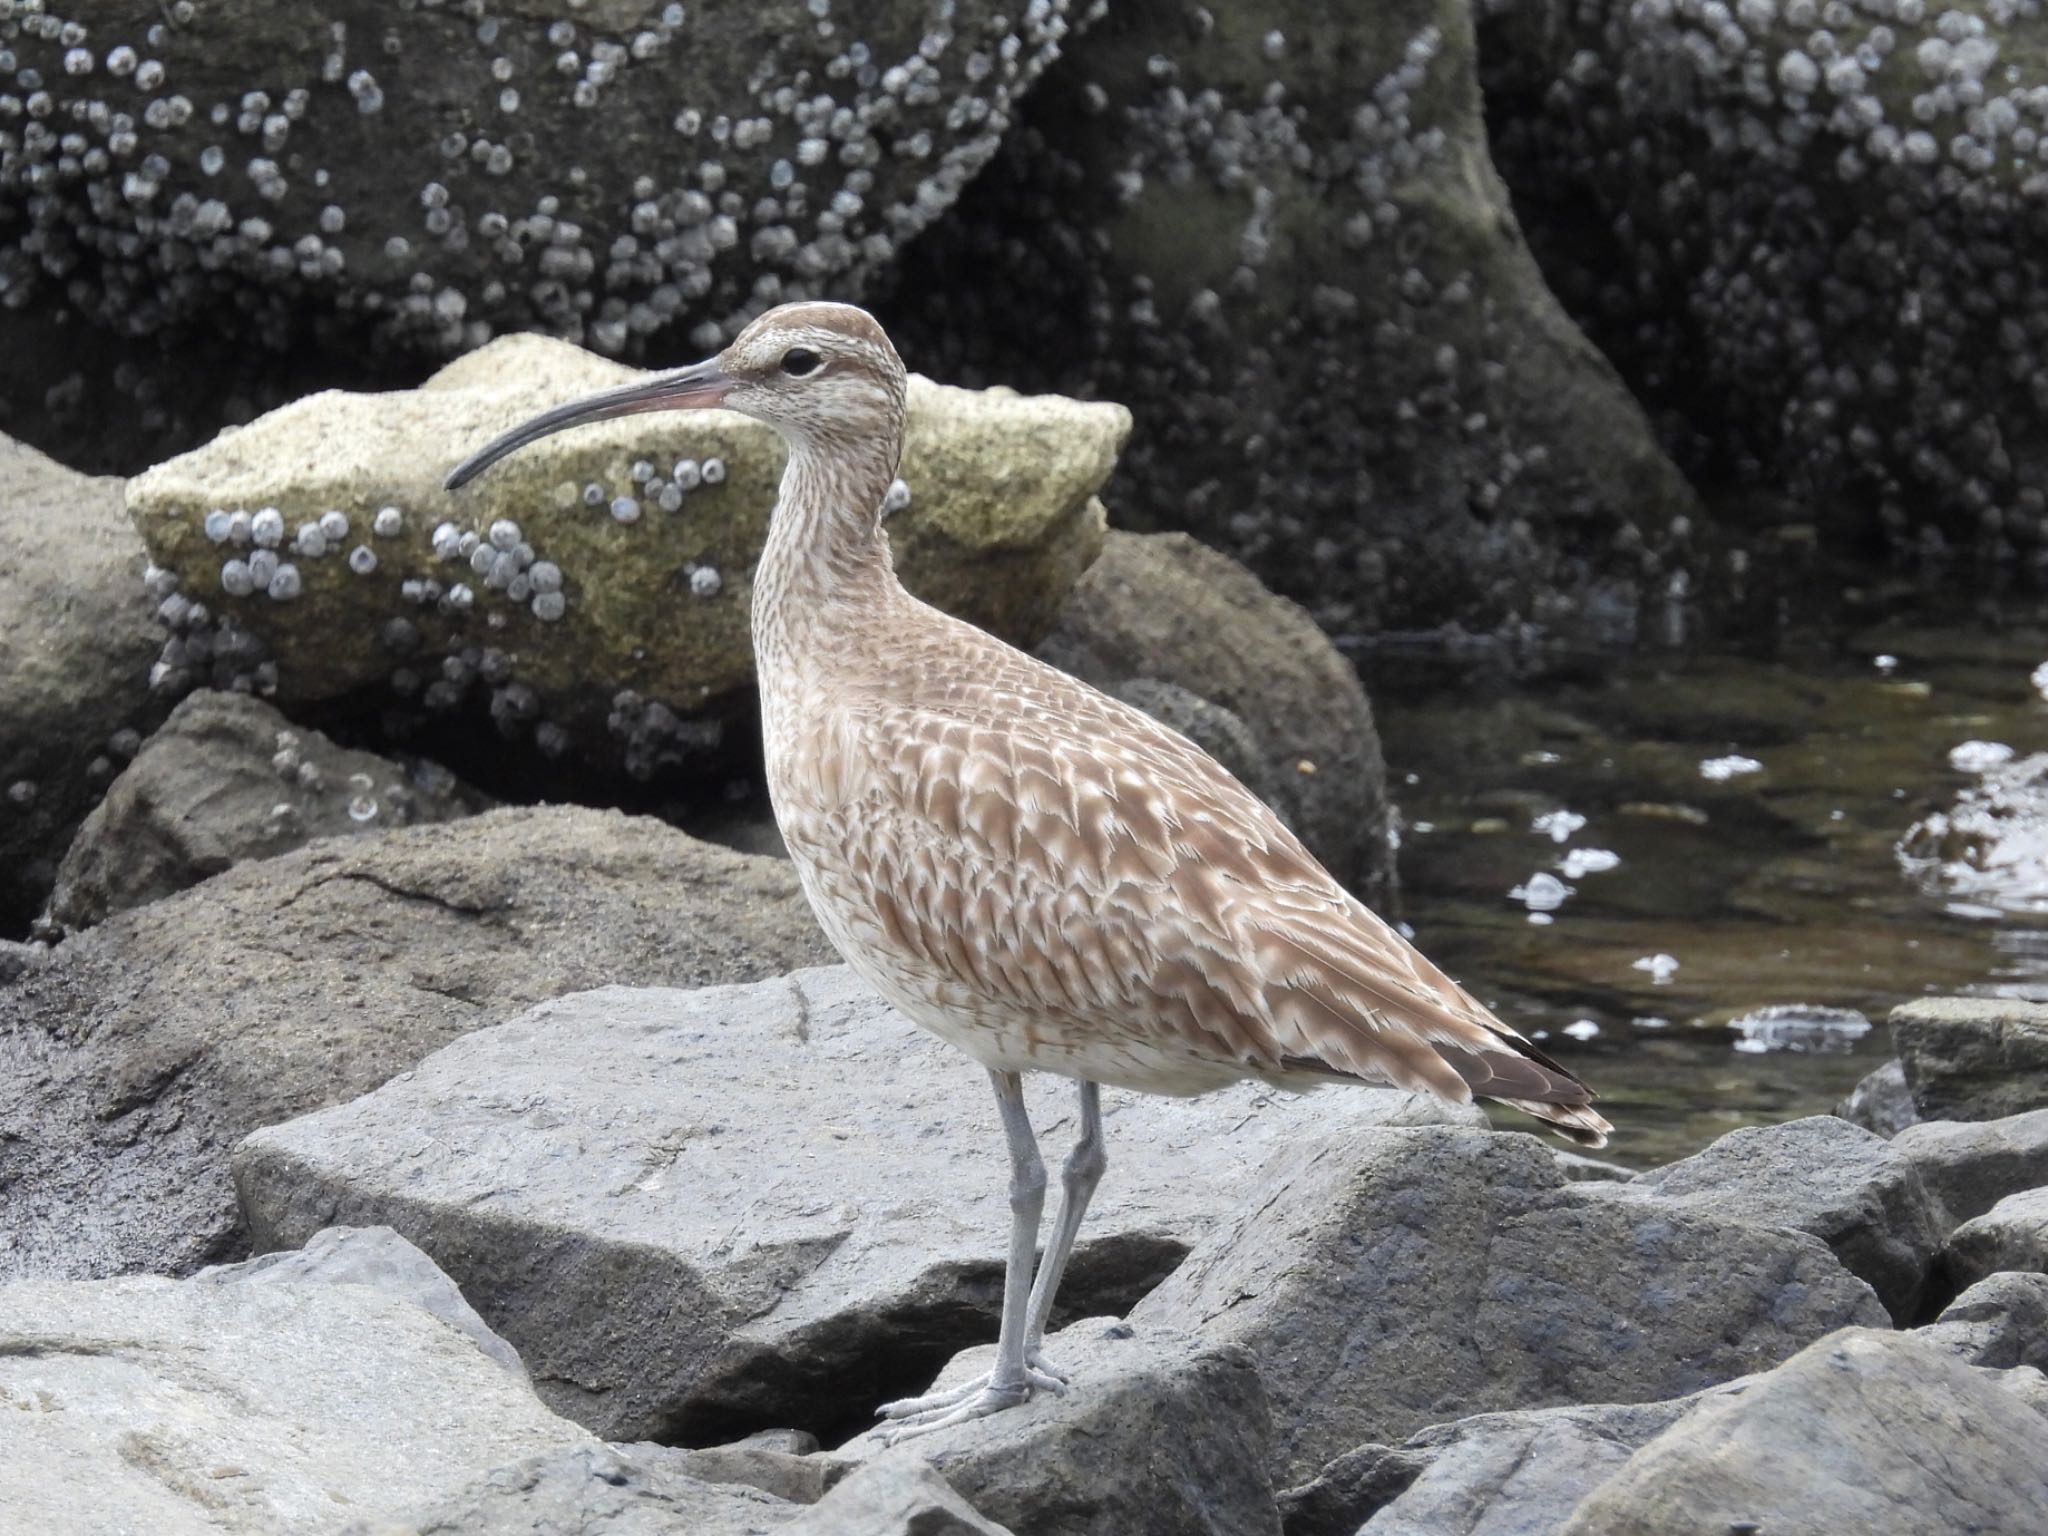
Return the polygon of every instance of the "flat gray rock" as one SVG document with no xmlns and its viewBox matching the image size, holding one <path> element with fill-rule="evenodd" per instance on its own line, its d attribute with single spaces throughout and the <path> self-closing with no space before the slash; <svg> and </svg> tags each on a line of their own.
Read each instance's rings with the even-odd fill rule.
<svg viewBox="0 0 2048 1536">
<path fill-rule="evenodd" d="M 390 1229 L 334 1227 L 315 1233 L 302 1248 L 273 1252 L 238 1264 L 204 1269 L 193 1277 L 194 1284 L 365 1285 L 410 1301 L 471 1340 L 482 1352 L 524 1380 L 526 1372 L 515 1351 L 482 1321 L 451 1279 L 420 1250 Z"/>
<path fill-rule="evenodd" d="M 1360 1524 L 1325 1529 L 1334 1536 L 1466 1536 L 1552 1536 L 1582 1498 L 1619 1470 L 1638 1449 L 1693 1407 L 1694 1397 L 1637 1405 L 1591 1405 L 1480 1415 L 1424 1431 L 1402 1447 L 1403 1454 L 1428 1458 L 1426 1466 L 1405 1489 Z M 1287 1536 L 1309 1536 L 1292 1522 Z"/>
<path fill-rule="evenodd" d="M 1654 1201 L 1744 1222 L 1807 1232 L 1827 1243 L 1848 1270 L 1869 1283 L 1898 1322 L 1913 1322 L 1929 1267 L 1949 1225 L 1923 1185 L 1914 1162 L 1881 1137 L 1829 1114 L 1768 1126 L 1745 1127 L 1723 1136 L 1696 1155 L 1640 1175 L 1629 1188 Z"/>
<path fill-rule="evenodd" d="M 2048 1421 L 1980 1373 L 1910 1336 L 1854 1328 L 1821 1340 L 1737 1392 L 1715 1394 L 1635 1454 L 1623 1469 L 1587 1497 L 1561 1529 L 1562 1536 L 1725 1536 L 1738 1531 L 1767 1536 L 1844 1532 L 1865 1536 L 1925 1536 L 1933 1530 L 1974 1532 L 1979 1536 L 2037 1536 L 2048 1501 Z"/>
<path fill-rule="evenodd" d="M 1944 1205 L 1950 1225 L 1982 1214 L 2010 1194 L 2048 1184 L 2048 1107 L 1989 1121 L 1927 1121 L 1903 1129 L 1894 1140 L 1893 1146 L 1913 1163 L 1930 1192 Z"/>
<path fill-rule="evenodd" d="M 1991 1120 L 2048 1107 L 2048 1005 L 1994 998 L 1928 998 L 1895 1007 L 1889 1019 L 1908 1088 L 1921 1119 Z"/>
<path fill-rule="evenodd" d="M 1065 1395 L 1038 1394 L 1018 1408 L 927 1433 L 888 1448 L 877 1430 L 846 1444 L 838 1454 L 883 1466 L 928 1460 L 976 1510 L 1029 1536 L 1280 1536 L 1279 1514 L 1267 1473 L 1270 1421 L 1258 1373 L 1245 1351 L 1165 1329 L 1139 1328 L 1106 1317 L 1078 1321 L 1046 1339 L 1045 1355 L 1071 1379 Z M 964 1382 L 991 1369 L 994 1347 L 984 1345 L 957 1355 L 935 1383 L 940 1389 Z"/>
<path fill-rule="evenodd" d="M 238 865 L 190 889 L 101 923 L 58 946 L 0 994 L 0 1125 L 14 1134 L 0 1139 L 0 1273 L 83 1276 L 137 1270 L 181 1273 L 248 1253 L 226 1166 L 230 1149 L 251 1130 L 367 1091 L 464 1032 L 505 1020 L 541 999 L 625 978 L 668 986 L 755 979 L 830 956 L 788 864 L 706 845 L 652 819 L 572 807 L 529 807 L 314 845 L 276 858 Z"/>
<path fill-rule="evenodd" d="M 689 992 L 611 988 L 547 1003 L 514 1022 L 460 1040 L 365 1098 L 254 1135 L 236 1152 L 236 1182 L 258 1247 L 294 1245 L 326 1225 L 391 1225 L 431 1255 L 520 1353 L 547 1401 L 611 1438 L 709 1439 L 771 1424 L 828 1430 L 876 1389 L 918 1390 L 957 1347 L 993 1333 L 1008 1226 L 1006 1159 L 985 1074 L 966 1058 L 905 1021 L 841 966 L 756 984 Z M 1190 1101 L 1106 1092 L 1109 1167 L 1063 1293 L 1069 1307 L 1122 1310 L 1250 1195 L 1268 1156 L 1317 1131 L 1468 1116 L 1425 1096 L 1358 1088 L 1295 1098 L 1247 1085 Z M 1074 1133 L 1069 1085 L 1046 1078 L 1030 1090 L 1047 1162 L 1057 1165 Z"/>
<path fill-rule="evenodd" d="M 1962 1224 L 1951 1234 L 1941 1257 L 1941 1268 L 1949 1284 L 1960 1291 L 1999 1271 L 2048 1272 L 2048 1186 L 2007 1196 L 1986 1212 Z"/>
<path fill-rule="evenodd" d="M 1010 1530 L 982 1516 L 928 1463 L 912 1460 L 888 1459 L 859 1469 L 819 1503 L 785 1527 L 789 1536 L 1011 1536 Z"/>
<path fill-rule="evenodd" d="M 455 1492 L 392 1517 L 357 1521 L 346 1526 L 340 1536 L 763 1536 L 788 1529 L 803 1509 L 749 1487 L 719 1485 L 692 1477 L 684 1470 L 683 1453 L 655 1445 L 615 1446 L 594 1442 L 539 1454 L 482 1473 Z"/>
<path fill-rule="evenodd" d="M 1970 1365 L 2002 1370 L 2024 1367 L 2040 1370 L 2048 1369 L 2048 1274 L 2000 1270 L 1976 1282 L 1946 1307 L 1932 1324 L 1915 1331 L 1914 1338 L 1937 1345 Z"/>
<path fill-rule="evenodd" d="M 1566 1183 L 1547 1147 L 1532 1136 L 1436 1127 L 1376 1130 L 1290 1148 L 1234 1217 L 1201 1241 L 1184 1264 L 1130 1314 L 1136 1327 L 1175 1327 L 1216 1342 L 1242 1342 L 1257 1360 L 1273 1404 L 1276 1477 L 1304 1483 L 1337 1454 L 1365 1442 L 1396 1443 L 1430 1424 L 1485 1411 L 1587 1402 L 1635 1403 L 1675 1397 L 1769 1366 L 1818 1336 L 1848 1323 L 1885 1324 L 1884 1307 L 1817 1239 L 1622 1194 L 1610 1183 Z"/>
<path fill-rule="evenodd" d="M 551 1451 L 598 1448 L 589 1433 L 545 1409 L 525 1381 L 482 1353 L 470 1339 L 405 1298 L 362 1284 L 207 1283 L 132 1276 L 104 1281 L 23 1281 L 0 1287 L 0 1403 L 7 1427 L 0 1439 L 0 1500 L 9 1528 L 42 1536 L 102 1536 L 111 1530 L 182 1536 L 331 1530 L 352 1519 L 397 1511 L 452 1495 L 484 1468 Z"/>
<path fill-rule="evenodd" d="M 49 915 L 74 930 L 190 886 L 237 863 L 279 855 L 321 837 L 365 835 L 390 828 L 458 819 L 489 807 L 489 799 L 461 785 L 444 769 L 342 748 L 318 731 L 295 725 L 270 704 L 246 694 L 204 689 L 188 695 L 149 738 L 84 822 L 59 867 Z"/>
</svg>

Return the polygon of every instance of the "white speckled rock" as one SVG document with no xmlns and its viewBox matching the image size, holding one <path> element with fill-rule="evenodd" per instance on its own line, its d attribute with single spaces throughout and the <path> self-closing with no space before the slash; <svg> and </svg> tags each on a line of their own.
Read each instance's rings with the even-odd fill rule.
<svg viewBox="0 0 2048 1536">
<path fill-rule="evenodd" d="M 754 676 L 748 626 L 751 579 L 776 494 L 784 454 L 771 429 L 726 411 L 637 416 L 540 441 L 457 494 L 440 489 L 446 470 L 500 431 L 550 405 L 635 378 L 638 371 L 555 340 L 525 335 L 503 338 L 445 368 L 419 390 L 384 394 L 325 392 L 295 402 L 129 481 L 127 506 L 153 557 L 209 608 L 208 623 L 230 620 L 277 665 L 277 700 L 287 706 L 389 685 L 433 708 L 452 708 L 470 688 L 530 730 L 544 720 L 600 745 L 615 696 L 626 690 L 684 717 L 742 691 Z M 902 475 L 914 498 L 889 524 L 905 582 L 922 597 L 1023 644 L 1036 639 L 1101 546 L 1106 517 L 1094 494 L 1112 470 L 1131 421 L 1121 406 L 946 387 L 913 377 Z M 259 552 L 255 543 L 215 542 L 204 529 L 209 512 L 278 508 L 287 534 L 276 554 L 299 575 L 292 599 L 224 591 L 223 566 Z M 505 580 L 553 564 L 566 607 L 553 621 L 472 562 L 500 521 L 513 523 Z M 631 473 L 643 461 L 663 483 L 682 460 L 722 464 L 722 479 L 695 485 L 670 512 Z M 441 663 L 467 646 L 496 650 L 501 662 L 450 693 Z M 312 556 L 294 550 L 298 529 L 329 511 L 345 517 L 348 530 Z M 474 536 L 471 553 L 435 551 L 433 533 L 443 522 Z M 399 509 L 398 532 L 380 537 L 373 520 L 385 506 Z M 376 555 L 374 570 L 359 575 L 347 557 L 358 546 Z M 435 598 L 411 600 L 405 583 L 438 582 Z M 719 582 L 693 586 L 692 571 L 718 571 Z M 633 521 L 621 521 L 611 506 L 629 497 Z M 471 596 L 465 608 L 449 596 L 460 583 Z"/>
</svg>

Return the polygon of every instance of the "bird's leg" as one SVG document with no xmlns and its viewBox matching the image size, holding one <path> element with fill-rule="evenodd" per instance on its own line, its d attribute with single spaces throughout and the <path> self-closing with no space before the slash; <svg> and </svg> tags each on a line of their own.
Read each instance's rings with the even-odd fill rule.
<svg viewBox="0 0 2048 1536">
<path fill-rule="evenodd" d="M 1106 1167 L 1106 1146 L 1101 1124 L 1099 1084 L 1083 1079 L 1078 1084 L 1081 1122 L 1079 1135 L 1063 1166 L 1061 1199 L 1050 1244 L 1039 1266 L 1031 1297 L 1023 1346 L 1028 1364 L 1057 1378 L 1060 1374 L 1045 1364 L 1039 1355 L 1049 1315 L 1088 1205 Z"/>
<path fill-rule="evenodd" d="M 1027 1365 L 1025 1347 L 1032 1274 L 1047 1178 L 1024 1104 L 1021 1077 L 1016 1072 L 991 1072 L 1011 1161 L 1010 1200 L 1012 1224 L 995 1366 L 990 1373 L 958 1389 L 884 1404 L 878 1413 L 901 1424 L 889 1440 L 990 1414 L 1026 1401 L 1034 1387 L 1062 1390 L 1060 1381 Z"/>
</svg>

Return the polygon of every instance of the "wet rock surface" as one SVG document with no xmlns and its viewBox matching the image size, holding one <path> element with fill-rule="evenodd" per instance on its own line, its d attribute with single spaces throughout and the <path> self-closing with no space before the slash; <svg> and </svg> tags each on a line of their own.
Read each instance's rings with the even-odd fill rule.
<svg viewBox="0 0 2048 1536">
<path fill-rule="evenodd" d="M 1931 1120 L 1993 1120 L 2048 1106 L 2048 1006 L 2012 1000 L 1938 997 L 1906 1004 L 1894 1010 L 1890 1021 L 1907 1083 L 1921 1117 Z"/>
<path fill-rule="evenodd" d="M 1184 535 L 1109 533 L 1100 557 L 1081 578 L 1036 652 L 1042 659 L 1151 713 L 1209 750 L 1273 807 L 1346 887 L 1382 911 L 1396 889 L 1384 767 L 1371 709 L 1355 670 L 1300 607 L 1271 593 L 1240 564 Z"/>
<path fill-rule="evenodd" d="M 1922 1536 L 1931 1518 L 1951 1527 L 2018 1534 L 2035 1526 L 2048 1490 L 2048 1421 L 1981 1374 L 1909 1336 L 1852 1329 L 1812 1344 L 1783 1366 L 1744 1384 L 1742 1391 L 1713 1394 L 1631 1458 L 1623 1469 L 1582 1502 L 1560 1529 L 1564 1536 L 1613 1536 L 1651 1530 L 1678 1536 L 1724 1536 L 1732 1530 L 1784 1531 L 1852 1529 L 1878 1536 Z"/>
<path fill-rule="evenodd" d="M 572 808 L 506 809 L 456 822 L 315 845 L 275 859 L 242 865 L 146 908 L 119 915 L 63 944 L 0 993 L 0 1184 L 0 1274 L 91 1275 L 143 1268 L 179 1272 L 238 1253 L 244 1240 L 227 1174 L 228 1150 L 254 1128 L 369 1090 L 459 1034 L 496 1022 L 541 999 L 630 975 L 688 984 L 771 975 L 828 954 L 788 866 L 701 844 L 649 819 Z"/>
<path fill-rule="evenodd" d="M 271 705 L 248 695 L 201 689 L 183 699 L 114 782 L 80 828 L 59 868 L 49 916 L 73 930 L 174 893 L 240 862 L 279 855 L 322 837 L 365 835 L 391 827 L 451 821 L 487 808 L 489 801 L 431 762 L 402 762 L 340 747 L 319 731 L 296 727 Z"/>
<path fill-rule="evenodd" d="M 701 1442 L 768 1425 L 846 1433 L 882 1398 L 921 1390 L 947 1356 L 994 1324 L 1008 1225 L 1007 1164 L 983 1072 L 883 1004 L 842 967 L 688 994 L 617 987 L 552 1002 L 505 1026 L 466 1037 L 372 1095 L 253 1135 L 235 1155 L 236 1184 L 258 1248 L 293 1244 L 334 1222 L 390 1224 L 434 1257 L 523 1356 L 546 1400 L 608 1436 Z M 1129 1307 L 1250 1194 L 1258 1165 L 1320 1128 L 1467 1118 L 1422 1096 L 1363 1089 L 1296 1098 L 1245 1088 L 1186 1101 L 1110 1092 L 1105 1117 L 1112 1171 L 1083 1231 L 1062 1302 L 1071 1311 Z M 1074 1132 L 1066 1093 L 1032 1095 L 1046 1160 L 1056 1166 Z"/>
<path fill-rule="evenodd" d="M 1047 1355 L 1072 1373 L 1073 1386 L 1063 1397 L 1038 1394 L 1020 1409 L 930 1432 L 888 1449 L 879 1430 L 843 1446 L 841 1455 L 872 1458 L 873 1469 L 925 1458 L 978 1509 L 1023 1536 L 1279 1536 L 1279 1519 L 1267 1470 L 1270 1426 L 1258 1371 L 1244 1350 L 1169 1330 L 1089 1317 L 1047 1338 Z M 982 1375 L 993 1363 L 993 1348 L 978 1348 L 956 1357 L 937 1380 L 942 1389 Z"/>
<path fill-rule="evenodd" d="M 129 511 L 158 563 L 177 577 L 178 628 L 158 664 L 161 689 L 190 686 L 198 652 L 217 652 L 224 626 L 241 639 L 248 669 L 286 710 L 367 693 L 428 718 L 475 714 L 541 756 L 621 766 L 640 779 L 713 747 L 753 676 L 748 599 L 785 455 L 771 428 L 726 412 L 641 417 L 540 442 L 457 494 L 439 488 L 446 471 L 486 440 L 545 407 L 636 376 L 623 366 L 542 337 L 510 337 L 449 366 L 417 392 L 313 395 L 136 478 L 128 488 Z M 1100 547 L 1105 514 L 1093 495 L 1110 473 L 1129 421 L 1121 407 L 912 382 L 902 478 L 912 499 L 888 524 L 900 571 L 913 592 L 1020 643 L 1037 638 Z"/>
<path fill-rule="evenodd" d="M 367 1510 L 395 1509 L 449 1495 L 478 1470 L 551 1450 L 600 1448 L 588 1432 L 544 1409 L 524 1380 L 408 1297 L 374 1284 L 281 1281 L 275 1271 L 251 1277 L 222 1274 L 180 1282 L 150 1276 L 96 1281 L 23 1280 L 0 1286 L 0 1403 L 10 1408 L 8 1434 L 0 1440 L 0 1479 L 12 1523 L 51 1536 L 87 1536 L 115 1528 L 180 1533 L 333 1529 Z"/>
<path fill-rule="evenodd" d="M 1625 638 L 1695 553 L 1699 508 L 1609 366 L 1562 314 L 1534 265 L 1486 153 L 1468 8 L 1461 0 L 1412 0 L 1360 9 L 1288 3 L 1194 9 L 1153 0 L 1113 8 L 1040 81 L 994 159 L 953 211 L 910 249 L 878 307 L 918 365 L 947 378 L 1017 382 L 1129 403 L 1138 425 L 1109 494 L 1126 526 L 1185 529 L 1234 554 L 1336 633 L 1439 626 L 1518 636 L 1526 624 L 1581 637 Z"/>
<path fill-rule="evenodd" d="M 1838 1326 L 1884 1322 L 1882 1304 L 1814 1238 L 1617 1195 L 1610 1184 L 1568 1184 L 1535 1138 L 1447 1128 L 1411 1128 L 1319 1141 L 1270 1166 L 1254 1200 L 1197 1244 L 1186 1261 L 1130 1314 L 1134 1327 L 1169 1326 L 1247 1347 L 1257 1361 L 1273 1405 L 1276 1478 L 1302 1483 L 1334 1456 L 1364 1441 L 1397 1442 L 1427 1425 L 1459 1414 L 1590 1401 L 1644 1402 L 1686 1393 L 1769 1365 Z"/>
<path fill-rule="evenodd" d="M 1733 1131 L 1696 1156 L 1641 1174 L 1629 1188 L 1654 1202 L 1754 1224 L 1806 1232 L 1826 1243 L 1851 1273 L 1868 1282 L 1901 1326 L 1915 1320 L 1929 1267 L 1948 1229 L 1945 1213 L 1923 1184 L 1914 1160 L 1879 1137 L 1828 1115 Z"/>
<path fill-rule="evenodd" d="M 44 905 L 64 851 L 79 823 L 163 711 L 148 690 L 148 669 L 163 637 L 155 615 L 156 599 L 143 584 L 147 555 L 122 513 L 120 482 L 77 474 L 22 444 L 0 436 L 0 934 L 19 935 Z"/>
<path fill-rule="evenodd" d="M 6 393 L 20 430 L 93 452 L 93 418 L 135 417 L 144 443 L 188 443 L 320 375 L 319 360 L 365 370 L 466 351 L 510 330 L 546 330 L 618 355 L 707 351 L 757 309 L 782 298 L 856 295 L 908 237 L 945 210 L 994 149 L 1016 103 L 1071 30 L 1067 0 L 1010 8 L 970 0 L 943 13 L 899 3 L 822 14 L 790 4 L 727 12 L 680 4 L 506 7 L 329 3 L 308 16 L 257 3 L 186 3 L 125 19 L 62 3 L 0 19 L 9 60 L 4 99 L 13 128 L 0 199 L 31 211 L 0 246 L 10 296 L 5 347 L 72 333 L 69 369 L 36 369 Z M 280 359 L 277 371 L 235 365 L 250 352 Z"/>
</svg>

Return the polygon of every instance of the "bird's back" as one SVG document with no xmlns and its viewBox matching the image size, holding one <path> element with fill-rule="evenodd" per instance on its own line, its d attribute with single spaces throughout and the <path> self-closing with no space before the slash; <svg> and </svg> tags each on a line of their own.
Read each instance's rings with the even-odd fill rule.
<svg viewBox="0 0 2048 1536">
<path fill-rule="evenodd" d="M 910 1016 L 998 1070 L 1048 1070 L 1159 1093 L 1195 1093 L 1248 1076 L 1299 1089 L 1344 1079 L 1428 1089 L 1460 1102 L 1475 1092 L 1522 1108 L 1575 1140 L 1598 1146 L 1607 1129 L 1584 1086 L 1494 1017 L 1335 881 L 1270 810 L 1201 749 L 1148 716 L 898 591 L 885 612 L 866 612 L 829 643 L 808 647 L 803 667 L 763 682 L 770 776 L 783 833 L 826 929 L 851 962 Z"/>
</svg>

